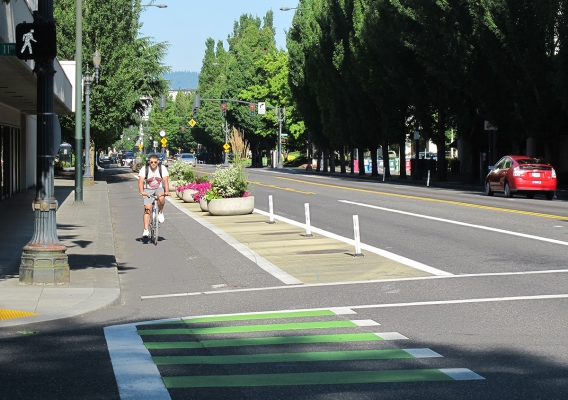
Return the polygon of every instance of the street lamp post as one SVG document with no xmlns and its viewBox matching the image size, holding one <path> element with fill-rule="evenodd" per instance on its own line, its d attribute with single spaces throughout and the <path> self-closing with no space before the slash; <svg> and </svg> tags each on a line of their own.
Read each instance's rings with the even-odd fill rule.
<svg viewBox="0 0 568 400">
<path fill-rule="evenodd" d="M 225 115 L 223 126 L 222 124 L 222 129 L 225 136 L 224 142 L 226 146 L 228 140 L 228 135 L 229 129 L 227 120 Z M 224 66 L 225 68 L 225 83 L 227 80 L 227 68 L 226 63 L 219 63 L 215 62 L 211 64 L 214 66 Z M 223 153 L 224 151 L 224 160 L 223 164 L 226 168 L 228 165 L 228 153 L 227 149 L 224 148 Z M 221 97 L 225 97 L 222 94 Z"/>
<path fill-rule="evenodd" d="M 308 8 L 289 7 L 280 7 L 281 12 L 282 11 L 299 10 L 304 10 Z"/>
<path fill-rule="evenodd" d="M 97 84 L 98 82 L 99 69 L 101 60 L 101 55 L 97 49 L 93 55 L 93 63 L 95 67 L 95 77 L 93 77 L 89 71 L 88 64 L 84 80 L 85 82 L 85 154 L 85 172 L 83 178 L 83 183 L 90 186 L 94 184 L 94 181 L 91 170 L 91 159 L 90 155 L 91 151 L 90 126 L 90 87 L 95 78 Z"/>
<path fill-rule="evenodd" d="M 276 109 L 277 117 L 279 125 L 278 142 L 278 159 L 277 168 L 283 168 L 282 159 L 282 123 L 284 122 L 285 118 L 285 107 L 283 108 L 278 108 Z"/>
<path fill-rule="evenodd" d="M 55 143 L 54 130 L 55 115 L 54 110 L 54 76 L 55 72 L 52 59 L 46 60 L 36 60 L 34 71 L 37 76 L 37 121 L 36 196 L 32 205 L 34 216 L 34 231 L 31 239 L 23 248 L 19 270 L 19 284 L 57 284 L 70 283 L 70 270 L 65 246 L 60 242 L 57 235 L 56 212 L 58 208 L 58 203 L 54 191 L 54 159 L 60 143 Z M 38 13 L 34 16 L 36 21 L 53 22 L 53 0 L 38 1 Z"/>
</svg>

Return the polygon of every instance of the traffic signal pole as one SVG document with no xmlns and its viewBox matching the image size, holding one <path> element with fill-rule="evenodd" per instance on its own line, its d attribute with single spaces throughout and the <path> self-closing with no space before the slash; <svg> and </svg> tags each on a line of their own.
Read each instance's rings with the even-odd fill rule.
<svg viewBox="0 0 568 400">
<path fill-rule="evenodd" d="M 226 102 L 246 104 L 249 106 L 250 114 L 248 115 L 254 115 L 255 109 L 254 103 L 249 101 L 236 100 L 232 99 L 212 99 L 207 98 L 201 99 L 198 93 L 196 93 L 194 98 L 193 107 L 193 118 L 197 117 L 199 106 L 200 108 L 200 101 L 221 101 L 221 112 L 222 116 L 226 117 Z M 277 168 L 283 168 L 282 159 L 282 124 L 285 120 L 285 107 L 282 108 L 265 105 L 266 108 L 274 109 L 279 124 L 278 137 L 278 161 Z M 225 144 L 227 144 L 228 136 L 228 124 L 226 118 L 223 128 L 225 135 Z M 227 151 L 225 151 L 224 166 L 228 165 L 227 156 Z"/>
<path fill-rule="evenodd" d="M 70 270 L 65 246 L 61 243 L 57 236 L 56 223 L 56 212 L 58 208 L 58 203 L 54 194 L 54 160 L 60 143 L 55 143 L 54 132 L 55 115 L 54 110 L 54 73 L 53 58 L 49 59 L 37 59 L 34 70 L 37 76 L 37 147 L 36 170 L 36 197 L 32 205 L 34 214 L 34 230 L 31 240 L 23 249 L 19 271 L 19 284 L 37 285 L 70 283 Z M 45 0 L 38 3 L 38 11 L 39 19 L 48 22 L 53 22 L 53 0 Z"/>
</svg>

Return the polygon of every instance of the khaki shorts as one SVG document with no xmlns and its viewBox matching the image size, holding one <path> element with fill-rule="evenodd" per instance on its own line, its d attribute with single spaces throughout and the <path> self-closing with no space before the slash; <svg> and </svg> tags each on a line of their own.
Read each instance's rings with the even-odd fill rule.
<svg viewBox="0 0 568 400">
<path fill-rule="evenodd" d="M 152 196 L 153 195 L 164 194 L 164 189 L 161 187 L 160 187 L 156 189 L 145 189 L 145 191 L 148 195 Z M 153 203 L 153 197 L 144 196 L 143 198 L 144 200 L 144 205 L 149 205 Z"/>
</svg>

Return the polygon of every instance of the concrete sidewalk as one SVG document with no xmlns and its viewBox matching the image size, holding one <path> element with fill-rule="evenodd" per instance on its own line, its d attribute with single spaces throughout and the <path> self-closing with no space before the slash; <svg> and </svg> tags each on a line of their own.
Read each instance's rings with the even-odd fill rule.
<svg viewBox="0 0 568 400">
<path fill-rule="evenodd" d="M 59 202 L 59 208 L 57 212 L 57 231 L 59 239 L 66 247 L 71 272 L 70 283 L 62 285 L 19 285 L 18 273 L 22 249 L 33 236 L 34 214 L 31 207 L 35 194 L 35 188 L 0 203 L 0 217 L 4 229 L 0 230 L 0 327 L 20 325 L 75 316 L 102 308 L 116 302 L 120 296 L 120 289 L 115 256 L 109 202 L 106 181 L 96 181 L 94 186 L 84 186 L 83 204 L 74 202 L 74 180 L 66 179 L 55 179 L 55 195 Z"/>
</svg>

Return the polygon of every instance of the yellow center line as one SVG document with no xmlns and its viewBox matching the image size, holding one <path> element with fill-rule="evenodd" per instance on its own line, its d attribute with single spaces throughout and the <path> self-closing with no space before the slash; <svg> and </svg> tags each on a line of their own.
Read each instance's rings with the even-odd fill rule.
<svg viewBox="0 0 568 400">
<path fill-rule="evenodd" d="M 278 179 L 318 186 L 352 191 L 382 195 L 417 200 L 434 202 L 438 203 L 455 205 L 460 206 L 496 211 L 519 214 L 533 216 L 561 220 L 568 220 L 568 216 L 564 216 L 526 211 L 502 208 L 462 202 L 415 196 L 372 190 L 356 188 L 320 183 L 311 182 L 297 179 L 281 177 L 277 177 Z"/>
<path fill-rule="evenodd" d="M 315 192 L 310 192 L 302 191 L 290 188 L 276 186 L 276 185 L 267 184 L 263 184 L 259 182 L 251 181 L 249 182 L 252 184 L 254 184 L 260 186 L 268 187 L 276 189 L 294 192 L 302 194 L 315 194 Z"/>
</svg>

